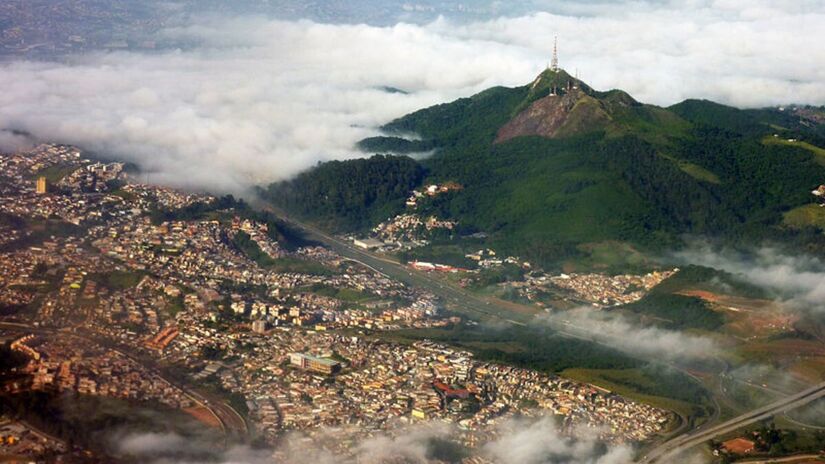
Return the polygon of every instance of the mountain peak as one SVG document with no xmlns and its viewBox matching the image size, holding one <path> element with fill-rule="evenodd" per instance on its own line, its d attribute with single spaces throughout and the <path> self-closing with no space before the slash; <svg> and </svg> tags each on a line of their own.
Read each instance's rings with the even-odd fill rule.
<svg viewBox="0 0 825 464">
<path fill-rule="evenodd" d="M 516 107 L 511 120 L 499 129 L 495 142 L 500 143 L 515 137 L 533 135 L 551 138 L 585 131 L 602 129 L 609 122 L 610 117 L 591 88 L 562 69 L 556 70 L 548 69 L 540 73 L 529 86 L 528 94 L 524 101 Z"/>
<path fill-rule="evenodd" d="M 626 92 L 620 90 L 596 91 L 585 83 L 562 69 L 557 70 L 547 69 L 538 75 L 528 87 L 527 95 L 521 103 L 517 105 L 511 115 L 511 119 L 498 130 L 495 142 L 500 143 L 516 137 L 525 136 L 536 136 L 555 138 L 604 130 L 614 133 L 622 133 L 637 127 L 641 121 L 666 117 L 660 109 L 641 104 Z"/>
<path fill-rule="evenodd" d="M 539 74 L 530 85 L 531 96 L 541 96 L 542 92 L 549 95 L 553 90 L 557 94 L 562 93 L 571 88 L 583 88 L 593 90 L 588 86 L 578 79 L 572 76 L 563 69 L 554 70 L 549 68 Z"/>
</svg>

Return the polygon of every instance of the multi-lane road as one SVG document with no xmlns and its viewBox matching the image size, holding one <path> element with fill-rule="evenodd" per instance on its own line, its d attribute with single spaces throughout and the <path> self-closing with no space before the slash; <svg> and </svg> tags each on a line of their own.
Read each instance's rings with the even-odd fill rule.
<svg viewBox="0 0 825 464">
<path fill-rule="evenodd" d="M 359 248 L 342 239 L 333 236 L 319 229 L 291 218 L 281 211 L 271 208 L 266 208 L 290 225 L 300 230 L 309 238 L 324 244 L 341 255 L 370 267 L 379 272 L 410 285 L 426 288 L 441 298 L 450 306 L 462 312 L 474 314 L 483 318 L 496 320 L 524 326 L 539 312 L 520 311 L 516 312 L 510 307 L 504 307 L 501 302 L 482 299 L 463 290 L 419 271 L 411 270 L 399 263 Z M 825 396 L 825 382 L 747 413 L 718 425 L 711 426 L 712 421 L 700 428 L 675 437 L 654 448 L 639 460 L 639 464 L 667 463 L 676 461 L 669 460 L 696 446 L 767 418 L 800 407 Z M 590 335 L 585 328 L 559 323 L 552 327 L 564 335 L 586 339 L 597 342 L 599 341 Z"/>
<path fill-rule="evenodd" d="M 521 305 L 506 306 L 504 302 L 480 298 L 464 290 L 425 273 L 408 268 L 400 263 L 357 247 L 310 225 L 294 220 L 279 210 L 265 208 L 286 223 L 304 233 L 307 238 L 319 242 L 332 249 L 342 256 L 362 264 L 380 273 L 409 285 L 427 289 L 440 298 L 452 309 L 488 320 L 524 326 L 540 312 Z M 698 445 L 764 419 L 800 407 L 825 396 L 825 382 L 715 426 L 707 425 L 700 430 L 695 430 L 673 438 L 654 448 L 639 460 L 639 464 L 668 463 L 673 458 Z M 245 438 L 249 432 L 244 418 L 218 397 L 194 390 L 164 377 L 164 379 L 180 388 L 199 404 L 211 411 L 218 418 L 229 439 Z M 556 329 L 563 335 L 597 341 L 587 333 L 587 329 L 564 324 L 554 324 Z M 45 329 L 13 324 L 0 324 L 0 328 L 11 328 L 26 329 L 37 332 Z M 123 350 L 116 350 L 139 362 L 144 363 Z"/>
<path fill-rule="evenodd" d="M 699 431 L 685 434 L 664 443 L 643 457 L 639 462 L 645 464 L 675 462 L 671 460 L 694 447 L 710 440 L 724 435 L 773 416 L 801 407 L 825 396 L 825 382 L 776 401 L 770 404 L 751 411 L 718 425 Z"/>
<path fill-rule="evenodd" d="M 456 311 L 473 314 L 483 319 L 524 326 L 540 311 L 524 306 L 515 305 L 511 308 L 502 308 L 500 303 L 483 299 L 432 276 L 427 273 L 409 268 L 398 262 L 357 247 L 347 241 L 331 235 L 315 227 L 291 218 L 282 211 L 269 207 L 264 208 L 292 227 L 299 230 L 309 239 L 323 244 L 342 256 L 362 264 L 382 274 L 411 286 L 415 286 L 426 289 L 442 299 L 446 304 Z M 513 309 L 518 306 L 518 311 Z"/>
</svg>

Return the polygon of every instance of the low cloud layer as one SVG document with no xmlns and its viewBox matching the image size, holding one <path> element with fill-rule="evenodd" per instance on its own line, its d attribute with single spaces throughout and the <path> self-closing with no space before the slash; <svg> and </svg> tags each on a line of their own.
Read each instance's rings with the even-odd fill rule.
<svg viewBox="0 0 825 464">
<path fill-rule="evenodd" d="M 825 314 L 825 262 L 818 258 L 811 256 L 787 254 L 776 248 L 765 247 L 746 253 L 695 245 L 675 255 L 683 261 L 726 271 L 745 283 L 752 284 L 772 292 L 777 299 L 797 309 L 821 314 Z"/>
<path fill-rule="evenodd" d="M 548 0 L 536 3 L 548 12 L 468 24 L 442 19 L 423 25 L 398 24 L 393 26 L 337 25 L 247 17 L 200 18 L 187 27 L 162 31 L 160 37 L 197 45 L 185 49 L 148 54 L 123 52 L 68 58 L 62 62 L 11 62 L 0 65 L 0 128 L 25 130 L 41 140 L 76 144 L 103 154 L 134 161 L 151 172 L 150 180 L 176 186 L 240 192 L 252 185 L 287 178 L 319 161 L 360 156 L 352 147 L 357 140 L 376 133 L 377 126 L 412 110 L 474 93 L 494 85 L 520 85 L 530 82 L 549 59 L 554 35 L 559 35 L 561 64 L 599 89 L 624 88 L 642 101 L 668 105 L 689 97 L 703 97 L 744 107 L 795 102 L 825 104 L 825 48 L 820 46 L 825 7 L 821 2 L 722 1 L 666 2 L 560 2 Z M 0 143 L 8 149 L 18 148 L 19 137 L 0 136 Z M 406 90 L 409 94 L 385 92 L 385 86 Z"/>
<path fill-rule="evenodd" d="M 443 447 L 435 444 L 458 434 L 458 429 L 442 423 L 433 423 L 405 427 L 390 434 L 382 432 L 355 444 L 352 456 L 343 456 L 327 451 L 299 432 L 287 435 L 284 443 L 274 454 L 270 451 L 240 446 L 200 457 L 211 462 L 257 464 L 271 463 L 286 464 L 348 464 L 352 463 L 375 464 L 390 462 L 421 464 L 429 462 L 447 462 L 460 458 L 461 453 L 451 457 L 443 455 Z M 626 464 L 633 461 L 634 451 L 630 445 L 609 445 L 599 439 L 599 429 L 584 428 L 562 433 L 552 415 L 543 417 L 505 420 L 492 434 L 490 440 L 474 452 L 499 464 Z M 167 435 L 143 433 L 118 437 L 118 450 L 132 457 L 156 464 L 199 462 L 185 456 L 197 449 L 201 454 L 211 446 L 173 434 Z M 323 441 L 325 432 L 314 431 L 315 439 Z M 339 437 L 341 431 L 330 431 Z"/>
<path fill-rule="evenodd" d="M 633 462 L 633 451 L 631 447 L 619 445 L 607 448 L 597 439 L 597 431 L 584 429 L 578 431 L 574 437 L 565 437 L 560 435 L 552 418 L 542 418 L 538 420 L 513 420 L 503 426 L 503 434 L 496 440 L 484 446 L 484 451 L 495 462 L 505 464 L 560 464 L 564 463 L 593 464 L 624 464 Z"/>
<path fill-rule="evenodd" d="M 644 359 L 664 361 L 682 361 L 701 360 L 714 357 L 720 352 L 713 339 L 660 328 L 653 326 L 640 326 L 617 313 L 583 307 L 542 317 L 539 319 L 555 328 L 568 331 L 574 335 L 583 336 L 603 344 Z"/>
</svg>

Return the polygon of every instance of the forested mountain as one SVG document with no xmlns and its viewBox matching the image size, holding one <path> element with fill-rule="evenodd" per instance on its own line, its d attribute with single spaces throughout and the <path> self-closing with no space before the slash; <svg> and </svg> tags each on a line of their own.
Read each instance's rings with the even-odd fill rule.
<svg viewBox="0 0 825 464">
<path fill-rule="evenodd" d="M 264 194 L 272 201 L 298 215 L 316 220 L 337 231 L 361 229 L 383 220 L 404 206 L 404 201 L 411 190 L 421 184 L 424 177 L 424 168 L 411 158 L 379 155 L 371 158 L 346 161 L 336 161 L 325 163 L 288 181 L 270 185 Z"/>
<path fill-rule="evenodd" d="M 547 70 L 526 86 L 514 88 L 497 87 L 467 98 L 417 111 L 383 126 L 384 136 L 362 140 L 360 148 L 394 154 L 434 150 L 434 154 L 417 164 L 409 158 L 382 157 L 322 165 L 292 181 L 270 186 L 271 199 L 312 219 L 320 219 L 344 229 L 365 227 L 403 210 L 404 192 L 423 182 L 455 181 L 465 188 L 444 195 L 427 205 L 427 212 L 457 220 L 466 227 L 487 232 L 493 246 L 546 263 L 607 243 L 621 242 L 637 249 L 657 250 L 677 244 L 685 233 L 738 241 L 758 241 L 781 237 L 809 247 L 820 247 L 825 208 L 812 207 L 811 190 L 825 181 L 825 132 L 822 109 L 800 108 L 741 110 L 706 101 L 691 100 L 666 108 L 642 104 L 621 90 L 598 92 L 564 72 Z"/>
</svg>

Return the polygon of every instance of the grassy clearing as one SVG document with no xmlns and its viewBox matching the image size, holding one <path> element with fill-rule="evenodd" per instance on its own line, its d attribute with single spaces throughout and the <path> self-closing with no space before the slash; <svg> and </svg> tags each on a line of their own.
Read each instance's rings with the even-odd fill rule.
<svg viewBox="0 0 825 464">
<path fill-rule="evenodd" d="M 306 287 L 300 288 L 299 291 L 303 291 L 313 293 L 317 295 L 330 297 L 347 302 L 361 302 L 372 299 L 373 296 L 355 289 L 345 288 L 337 288 L 321 284 L 316 284 Z"/>
<path fill-rule="evenodd" d="M 569 260 L 564 263 L 564 270 L 571 272 L 578 271 L 598 270 L 602 272 L 615 272 L 620 273 L 642 271 L 647 272 L 653 265 L 646 256 L 629 243 L 620 241 L 610 240 L 606 241 L 586 243 L 576 247 L 583 255 L 574 259 Z"/>
<path fill-rule="evenodd" d="M 811 144 L 807 142 L 797 140 L 768 136 L 761 141 L 765 145 L 774 145 L 795 147 L 804 149 L 815 155 L 816 162 L 821 165 L 825 166 L 825 149 Z"/>
<path fill-rule="evenodd" d="M 165 309 L 171 318 L 175 318 L 179 313 L 185 310 L 184 301 L 182 296 L 178 297 L 172 298 L 168 301 Z"/>
<path fill-rule="evenodd" d="M 81 167 L 74 165 L 65 165 L 57 164 L 37 171 L 32 177 L 36 178 L 41 176 L 45 177 L 50 184 L 53 184 L 58 182 Z"/>
<path fill-rule="evenodd" d="M 696 164 L 683 160 L 677 158 L 671 155 L 661 154 L 663 157 L 672 161 L 677 165 L 679 169 L 692 177 L 698 180 L 714 184 L 721 184 L 721 181 L 717 175 L 710 171 Z"/>
<path fill-rule="evenodd" d="M 245 232 L 240 231 L 232 238 L 232 244 L 250 259 L 256 262 L 260 267 L 274 270 L 281 273 L 296 273 L 312 275 L 328 275 L 333 274 L 332 270 L 317 262 L 293 257 L 273 258 L 261 250 L 260 246 Z"/>
<path fill-rule="evenodd" d="M 647 317 L 652 318 L 662 325 L 673 330 L 695 329 L 714 330 L 720 328 L 725 322 L 724 315 L 715 311 L 703 300 L 699 298 L 675 294 L 657 293 L 650 293 L 637 302 L 623 305 L 622 309 Z"/>
<path fill-rule="evenodd" d="M 819 206 L 815 204 L 808 204 L 793 209 L 784 213 L 782 223 L 786 226 L 793 229 L 799 229 L 810 226 L 825 228 L 825 208 Z"/>
<path fill-rule="evenodd" d="M 422 247 L 400 252 L 396 255 L 401 262 L 423 261 L 442 264 L 471 269 L 476 267 L 476 263 L 465 257 L 466 254 L 482 247 L 475 244 L 471 245 L 460 242 L 448 242 L 444 243 L 433 243 Z"/>
<path fill-rule="evenodd" d="M 715 184 L 721 184 L 721 181 L 717 175 L 706 169 L 698 165 L 680 160 L 677 164 L 682 171 L 699 180 Z"/>
<path fill-rule="evenodd" d="M 762 389 L 730 379 L 726 379 L 722 384 L 724 387 L 726 394 L 728 400 L 733 401 L 733 404 L 743 412 L 759 408 L 777 400 L 779 395 L 766 390 Z"/>
<path fill-rule="evenodd" d="M 114 271 L 106 273 L 99 273 L 90 275 L 89 278 L 112 290 L 123 290 L 135 287 L 146 275 L 146 273 L 133 271 Z"/>
<path fill-rule="evenodd" d="M 807 356 L 802 358 L 790 368 L 791 373 L 796 375 L 812 383 L 817 383 L 825 380 L 825 356 Z"/>
<path fill-rule="evenodd" d="M 121 188 L 111 192 L 112 195 L 117 196 L 124 199 L 124 200 L 129 201 L 134 200 L 137 196 L 133 193 L 128 191 Z"/>
<path fill-rule="evenodd" d="M 335 273 L 332 270 L 317 262 L 297 258 L 285 257 L 272 260 L 266 267 L 280 273 L 297 273 L 311 275 L 330 275 Z"/>
</svg>

